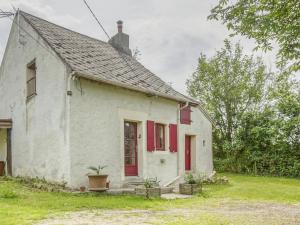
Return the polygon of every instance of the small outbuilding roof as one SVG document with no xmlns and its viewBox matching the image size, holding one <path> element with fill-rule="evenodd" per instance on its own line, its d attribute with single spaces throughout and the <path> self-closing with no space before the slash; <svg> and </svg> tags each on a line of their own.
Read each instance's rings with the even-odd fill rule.
<svg viewBox="0 0 300 225">
<path fill-rule="evenodd" d="M 76 32 L 65 28 L 24 12 L 22 11 L 18 11 L 25 19 L 73 71 L 75 75 L 90 79 L 146 93 L 151 95 L 155 95 L 175 100 L 181 102 L 190 102 L 194 104 L 198 104 L 200 103 L 178 92 L 165 82 L 146 68 L 134 58 L 117 50 L 108 43 Z"/>
</svg>

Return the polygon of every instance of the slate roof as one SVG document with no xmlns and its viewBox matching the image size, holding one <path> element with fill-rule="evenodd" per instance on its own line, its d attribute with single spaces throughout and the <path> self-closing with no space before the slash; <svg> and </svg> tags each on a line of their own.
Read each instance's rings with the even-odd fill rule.
<svg viewBox="0 0 300 225">
<path fill-rule="evenodd" d="M 87 78 L 101 81 L 135 90 L 168 98 L 180 101 L 196 102 L 176 91 L 157 76 L 147 69 L 140 63 L 130 56 L 118 51 L 106 42 L 93 38 L 87 36 L 65 28 L 24 12 L 20 10 L 20 13 L 25 19 L 39 34 L 71 69 L 77 74 Z"/>
</svg>

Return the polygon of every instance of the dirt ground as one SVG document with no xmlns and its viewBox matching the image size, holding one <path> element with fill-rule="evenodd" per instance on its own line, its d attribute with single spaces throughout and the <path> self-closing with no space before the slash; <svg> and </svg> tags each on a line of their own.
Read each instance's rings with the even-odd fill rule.
<svg viewBox="0 0 300 225">
<path fill-rule="evenodd" d="M 39 225 L 117 225 L 135 225 L 158 224 L 165 224 L 171 222 L 178 224 L 184 224 L 184 221 L 193 221 L 193 224 L 197 224 L 200 221 L 199 224 L 207 224 L 206 220 L 195 220 L 198 222 L 194 222 L 193 218 L 201 218 L 201 215 L 209 215 L 212 217 L 216 216 L 216 217 L 221 218 L 221 222 L 216 224 L 223 224 L 222 218 L 230 224 L 277 224 L 282 224 L 286 225 L 291 224 L 300 224 L 300 204 L 296 204 L 292 205 L 288 204 L 262 203 L 223 202 L 217 206 L 211 207 L 204 207 L 204 206 L 191 209 L 184 208 L 176 209 L 171 209 L 162 211 L 144 210 L 97 210 L 83 211 L 68 213 L 62 216 L 53 216 L 36 224 Z M 176 221 L 176 217 L 181 222 Z"/>
</svg>

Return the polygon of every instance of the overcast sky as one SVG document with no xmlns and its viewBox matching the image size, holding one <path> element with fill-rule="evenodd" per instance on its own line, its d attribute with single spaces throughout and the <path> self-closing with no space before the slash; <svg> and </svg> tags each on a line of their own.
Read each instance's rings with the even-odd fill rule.
<svg viewBox="0 0 300 225">
<path fill-rule="evenodd" d="M 175 89 L 180 91 L 186 93 L 185 81 L 195 70 L 197 66 L 197 61 L 201 52 L 209 56 L 213 55 L 214 52 L 223 46 L 223 40 L 229 36 L 225 26 L 218 22 L 206 20 L 210 10 L 217 2 L 217 0 L 87 0 L 87 1 L 111 37 L 117 32 L 116 21 L 120 19 L 124 21 L 124 32 L 130 35 L 130 45 L 132 50 L 138 47 L 141 53 L 140 60 L 146 67 L 159 76 L 165 81 L 172 84 Z M 22 10 L 73 30 L 106 41 L 108 40 L 89 12 L 82 0 L 0 0 L 0 9 L 12 11 L 12 5 Z M 0 60 L 2 60 L 11 25 L 11 20 L 4 18 L 0 20 Z M 254 46 L 253 41 L 238 37 L 232 41 L 240 40 L 247 54 L 250 54 Z M 272 66 L 274 61 L 274 54 L 271 53 L 265 54 L 258 52 L 254 54 L 264 57 L 267 66 Z"/>
</svg>

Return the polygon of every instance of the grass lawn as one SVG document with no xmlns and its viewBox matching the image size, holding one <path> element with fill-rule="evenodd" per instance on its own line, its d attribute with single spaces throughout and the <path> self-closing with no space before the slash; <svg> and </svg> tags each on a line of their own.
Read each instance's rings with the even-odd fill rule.
<svg viewBox="0 0 300 225">
<path fill-rule="evenodd" d="M 203 193 L 190 199 L 172 200 L 164 200 L 160 199 L 150 200 L 146 200 L 140 197 L 132 196 L 108 196 L 101 194 L 82 194 L 60 193 L 50 193 L 33 190 L 13 181 L 5 181 L 0 179 L 0 224 L 6 225 L 25 224 L 31 224 L 48 216 L 57 213 L 91 209 L 117 209 L 115 210 L 144 209 L 158 210 L 185 208 L 194 208 L 207 206 L 214 207 L 226 202 L 229 204 L 237 202 L 265 202 L 277 204 L 300 204 L 300 179 L 294 179 L 267 177 L 258 177 L 242 175 L 226 174 L 231 182 L 227 185 L 205 185 Z M 184 224 L 198 224 L 197 221 L 208 221 L 203 224 L 226 224 L 227 219 L 210 213 L 204 213 L 200 215 L 184 221 Z M 175 218 L 172 216 L 165 215 L 166 224 L 182 224 L 182 218 Z M 230 218 L 228 218 L 228 223 L 230 223 Z"/>
</svg>

